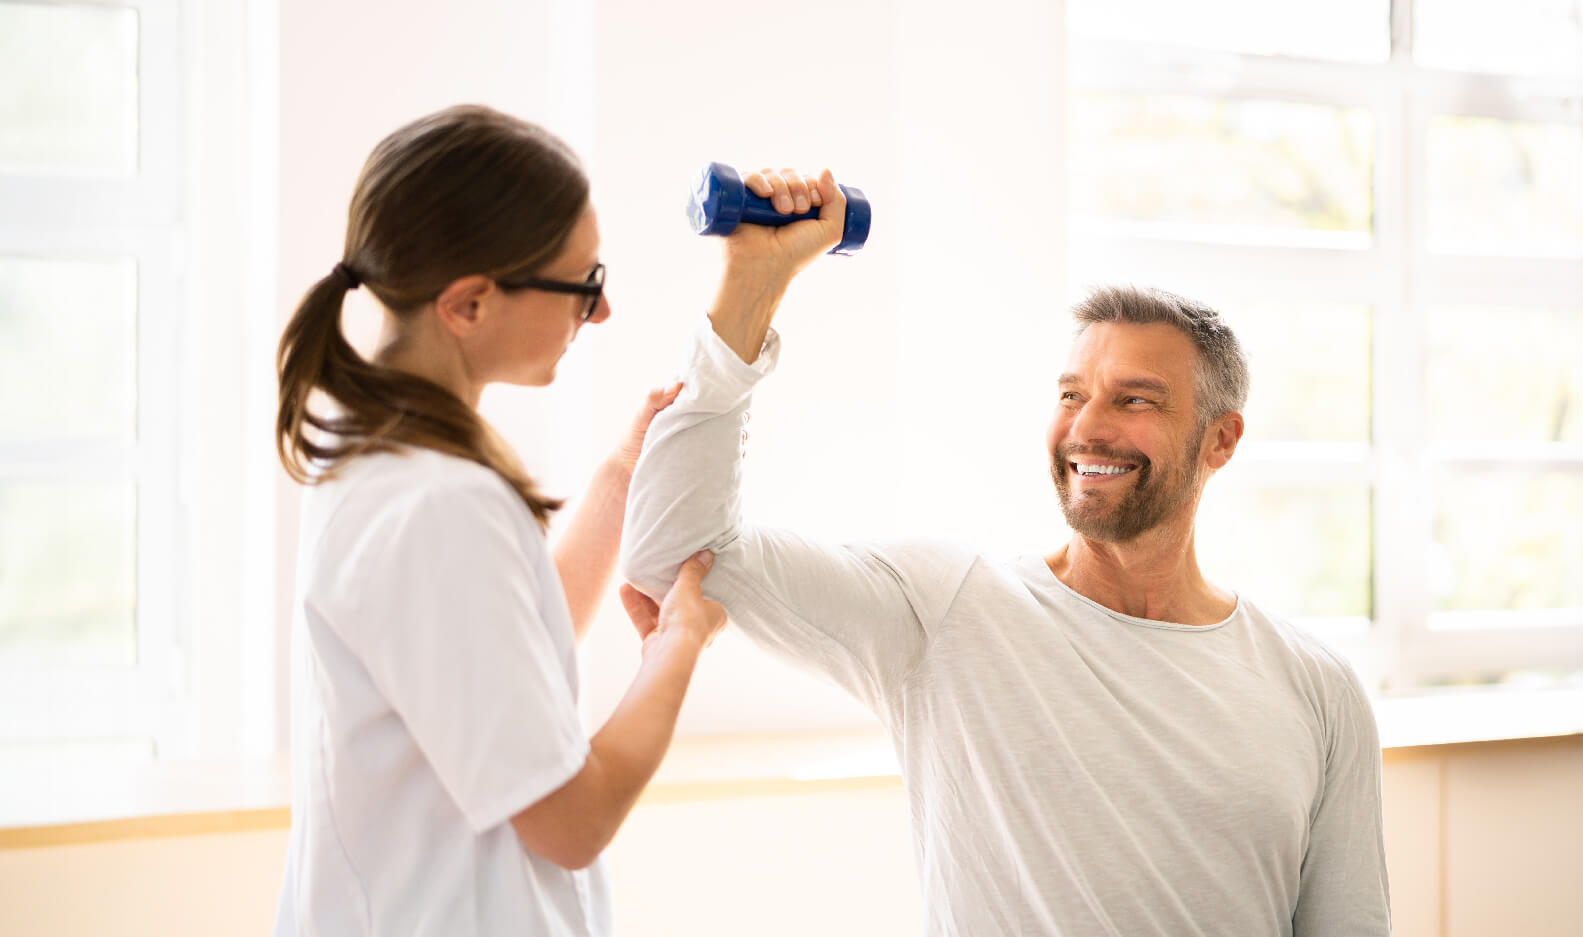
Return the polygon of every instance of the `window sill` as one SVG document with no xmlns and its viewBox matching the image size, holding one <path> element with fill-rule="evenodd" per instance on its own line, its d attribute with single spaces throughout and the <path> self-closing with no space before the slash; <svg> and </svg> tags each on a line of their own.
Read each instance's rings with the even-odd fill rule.
<svg viewBox="0 0 1583 937">
<path fill-rule="evenodd" d="M 0 850 L 164 837 L 286 829 L 289 825 L 289 770 L 284 760 L 268 762 L 166 762 L 75 779 L 49 778 L 10 784 L 0 812 Z M 894 787 L 900 783 L 894 755 L 884 733 L 876 730 L 679 739 L 643 798 L 645 804 L 696 802 L 728 797 L 769 796 Z M 1583 735 L 1583 688 L 1545 691 L 1474 688 L 1374 700 L 1374 706 L 1387 761 L 1400 751 L 1450 745 Z"/>
<path fill-rule="evenodd" d="M 272 761 L 166 761 L 99 770 L 91 773 L 8 778 L 5 800 L 0 806 L 0 850 L 136 839 L 274 829 L 289 827 L 290 778 L 286 760 Z"/>
</svg>

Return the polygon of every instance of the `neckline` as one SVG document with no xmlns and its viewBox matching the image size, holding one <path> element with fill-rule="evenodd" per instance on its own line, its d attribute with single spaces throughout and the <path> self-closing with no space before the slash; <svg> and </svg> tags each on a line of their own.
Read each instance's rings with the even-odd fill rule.
<svg viewBox="0 0 1583 937">
<path fill-rule="evenodd" d="M 1215 632 L 1225 627 L 1242 614 L 1243 602 L 1240 593 L 1232 592 L 1237 601 L 1231 612 L 1223 620 L 1205 625 L 1196 625 L 1156 620 L 1127 615 L 1110 608 L 1074 590 L 1057 577 L 1041 555 L 1034 554 L 1024 554 L 1024 564 L 1035 564 L 1040 572 L 1035 574 L 1037 582 L 1047 587 L 1053 586 L 1063 594 L 1117 621 L 1130 625 L 1158 630 L 1181 632 Z"/>
</svg>

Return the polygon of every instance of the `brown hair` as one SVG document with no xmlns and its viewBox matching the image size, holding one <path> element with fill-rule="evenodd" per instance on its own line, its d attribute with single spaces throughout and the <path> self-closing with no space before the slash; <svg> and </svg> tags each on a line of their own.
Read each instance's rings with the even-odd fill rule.
<svg viewBox="0 0 1583 937">
<path fill-rule="evenodd" d="M 1119 322 L 1144 325 L 1158 323 L 1172 325 L 1192 339 L 1197 355 L 1195 374 L 1195 391 L 1199 431 L 1206 429 L 1215 419 L 1229 412 L 1240 412 L 1246 403 L 1250 384 L 1248 360 L 1236 336 L 1215 310 L 1205 305 L 1162 290 L 1127 286 L 1108 286 L 1094 290 L 1071 310 L 1080 334 L 1092 323 Z"/>
<path fill-rule="evenodd" d="M 360 174 L 351 200 L 342 262 L 309 289 L 283 332 L 277 355 L 280 399 L 276 430 L 277 449 L 288 474 L 306 485 L 328 478 L 349 459 L 367 452 L 392 451 L 401 444 L 425 447 L 471 460 L 496 471 L 515 489 L 541 524 L 562 502 L 541 496 L 511 449 L 471 406 L 434 382 L 364 360 L 347 342 L 340 327 L 345 292 L 360 282 L 396 317 L 409 318 L 458 278 L 477 273 L 500 280 L 532 274 L 558 255 L 588 203 L 589 184 L 575 155 L 562 141 L 535 125 L 482 106 L 457 106 L 423 117 L 393 132 L 376 146 Z M 309 408 L 312 392 L 321 391 L 338 405 L 333 416 Z"/>
</svg>

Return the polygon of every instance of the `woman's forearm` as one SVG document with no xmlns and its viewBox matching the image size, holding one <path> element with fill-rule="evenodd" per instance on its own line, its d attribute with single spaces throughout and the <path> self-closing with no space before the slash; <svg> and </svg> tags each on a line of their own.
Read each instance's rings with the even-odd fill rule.
<svg viewBox="0 0 1583 937">
<path fill-rule="evenodd" d="M 608 589 L 618 561 L 623 521 L 632 469 L 608 458 L 597 470 L 554 549 L 554 560 L 563 586 L 577 639 L 585 635 Z"/>
<path fill-rule="evenodd" d="M 703 642 L 680 632 L 653 637 L 637 676 L 611 716 L 590 741 L 590 752 L 582 769 L 566 785 L 511 819 L 518 836 L 527 848 L 567 868 L 581 868 L 593 862 L 614 837 L 659 766 L 671 742 L 688 685 L 703 647 Z"/>
</svg>

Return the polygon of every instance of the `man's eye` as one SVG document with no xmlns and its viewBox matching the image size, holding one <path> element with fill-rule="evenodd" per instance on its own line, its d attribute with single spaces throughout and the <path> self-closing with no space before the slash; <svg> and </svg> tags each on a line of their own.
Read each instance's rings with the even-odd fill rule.
<svg viewBox="0 0 1583 937">
<path fill-rule="evenodd" d="M 1150 401 L 1145 398 L 1133 396 L 1135 397 L 1131 397 L 1125 398 L 1124 403 L 1129 405 L 1136 404 L 1148 404 Z"/>
</svg>

